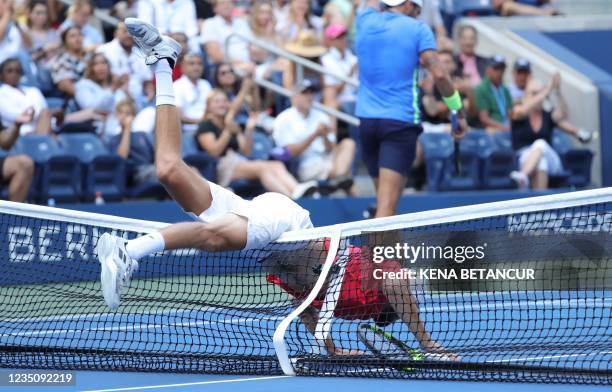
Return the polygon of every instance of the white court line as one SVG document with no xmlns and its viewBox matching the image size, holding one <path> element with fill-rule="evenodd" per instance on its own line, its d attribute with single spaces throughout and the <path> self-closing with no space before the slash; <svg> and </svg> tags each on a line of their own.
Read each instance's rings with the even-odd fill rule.
<svg viewBox="0 0 612 392">
<path fill-rule="evenodd" d="M 254 381 L 267 380 L 287 378 L 292 376 L 286 376 L 277 376 L 263 377 L 240 379 L 219 380 L 187 383 L 145 386 L 135 387 L 131 387 L 108 389 L 97 390 L 93 390 L 81 391 L 84 392 L 113 392 L 126 391 L 143 390 L 154 389 L 169 388 L 190 386 L 201 385 L 213 384 L 230 383 L 241 382 Z"/>
<path fill-rule="evenodd" d="M 93 328 L 78 329 L 42 330 L 28 331 L 13 333 L 7 332 L 3 332 L 3 336 L 29 336 L 50 335 L 78 333 L 85 331 L 103 332 L 144 330 L 151 329 L 155 329 L 167 327 L 191 327 L 215 324 L 237 324 L 248 323 L 265 320 L 278 320 L 283 318 L 281 317 L 267 317 L 263 318 L 240 318 L 222 319 L 214 321 L 187 322 L 181 323 L 157 324 L 134 325 L 113 327 Z"/>
<path fill-rule="evenodd" d="M 612 354 L 612 351 L 605 351 L 601 352 L 576 354 L 569 354 L 553 355 L 533 357 L 517 358 L 505 359 L 485 361 L 491 363 L 498 363 L 520 361 L 525 361 L 547 359 L 572 358 L 573 357 L 585 357 L 597 355 L 601 355 Z"/>
</svg>

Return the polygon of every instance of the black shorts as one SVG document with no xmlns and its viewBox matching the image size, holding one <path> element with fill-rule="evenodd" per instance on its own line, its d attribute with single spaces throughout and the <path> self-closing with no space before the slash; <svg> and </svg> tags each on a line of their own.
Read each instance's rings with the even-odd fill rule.
<svg viewBox="0 0 612 392">
<path fill-rule="evenodd" d="M 386 168 L 397 172 L 406 177 L 409 175 L 416 153 L 416 148 L 418 137 L 422 131 L 422 126 L 396 120 L 380 119 L 360 118 L 359 132 L 361 141 L 363 159 L 370 175 L 376 178 L 379 176 L 379 168 Z"/>
</svg>

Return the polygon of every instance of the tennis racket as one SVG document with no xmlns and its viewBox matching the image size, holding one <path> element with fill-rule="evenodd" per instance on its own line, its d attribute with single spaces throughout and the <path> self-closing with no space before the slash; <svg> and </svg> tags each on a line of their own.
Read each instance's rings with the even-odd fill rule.
<svg viewBox="0 0 612 392">
<path fill-rule="evenodd" d="M 358 336 L 362 343 L 376 356 L 382 359 L 393 361 L 419 361 L 425 358 L 419 350 L 411 348 L 391 334 L 374 325 L 362 324 L 358 328 Z M 399 370 L 411 372 L 417 369 L 402 366 Z"/>
<path fill-rule="evenodd" d="M 455 138 L 454 143 L 454 157 L 455 175 L 460 177 L 461 172 L 460 149 L 459 140 Z M 450 115 L 451 125 L 451 130 L 453 134 L 458 134 L 462 132 L 459 126 L 458 113 L 456 110 L 452 110 Z"/>
</svg>

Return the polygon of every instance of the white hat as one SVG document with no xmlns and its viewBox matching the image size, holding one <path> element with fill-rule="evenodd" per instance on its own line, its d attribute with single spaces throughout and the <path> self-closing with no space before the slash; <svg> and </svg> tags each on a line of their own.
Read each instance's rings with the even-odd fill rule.
<svg viewBox="0 0 612 392">
<path fill-rule="evenodd" d="M 381 0 L 383 3 L 389 7 L 393 7 L 398 6 L 402 4 L 408 0 Z M 410 1 L 415 4 L 421 7 L 422 9 L 423 5 L 423 0 L 409 0 Z"/>
</svg>

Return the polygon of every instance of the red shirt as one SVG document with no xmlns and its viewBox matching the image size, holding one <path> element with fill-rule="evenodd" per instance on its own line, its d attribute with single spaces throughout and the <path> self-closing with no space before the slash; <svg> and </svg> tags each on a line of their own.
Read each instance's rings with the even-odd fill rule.
<svg viewBox="0 0 612 392">
<path fill-rule="evenodd" d="M 382 312 L 384 306 L 388 304 L 388 300 L 381 288 L 382 281 L 373 277 L 374 270 L 379 269 L 386 271 L 398 271 L 402 268 L 399 263 L 394 261 L 387 261 L 380 264 L 373 263 L 366 247 L 362 248 L 355 246 L 350 246 L 349 261 L 344 276 L 338 301 L 334 313 L 336 317 L 349 320 L 356 319 L 367 319 L 374 318 Z M 277 285 L 298 300 L 305 299 L 310 292 L 296 292 L 283 282 L 278 276 L 271 274 L 267 276 L 267 281 Z M 310 305 L 321 310 L 326 292 L 322 292 Z M 329 241 L 326 241 L 325 248 L 329 249 Z"/>
</svg>

